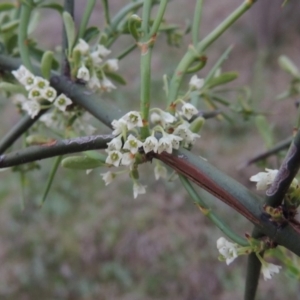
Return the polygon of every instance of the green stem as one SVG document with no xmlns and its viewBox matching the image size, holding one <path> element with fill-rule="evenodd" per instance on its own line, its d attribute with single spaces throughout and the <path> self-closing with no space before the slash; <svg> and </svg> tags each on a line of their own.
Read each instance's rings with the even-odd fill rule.
<svg viewBox="0 0 300 300">
<path fill-rule="evenodd" d="M 151 61 L 152 47 L 147 45 L 147 52 L 143 54 L 143 48 L 142 46 L 141 53 L 141 78 L 140 107 L 143 122 L 144 126 L 141 129 L 141 134 L 143 139 L 149 136 L 149 120 L 148 122 L 149 116 L 150 102 L 151 98 L 150 94 L 151 86 Z"/>
<path fill-rule="evenodd" d="M 137 44 L 136 43 L 131 45 L 115 57 L 119 60 L 120 60 L 126 56 L 131 52 L 137 47 Z"/>
<path fill-rule="evenodd" d="M 109 7 L 108 0 L 102 0 L 103 10 L 104 8 L 104 14 L 106 25 L 110 25 L 110 18 Z"/>
<path fill-rule="evenodd" d="M 150 31 L 150 37 L 156 34 L 158 30 L 165 12 L 167 4 L 168 4 L 168 0 L 161 0 L 159 8 L 155 19 L 154 22 Z"/>
<path fill-rule="evenodd" d="M 148 39 L 149 26 L 149 22 L 151 13 L 152 4 L 152 0 L 144 0 L 144 3 L 142 13 L 142 19 L 141 30 L 143 34 L 144 42 L 147 38 Z"/>
<path fill-rule="evenodd" d="M 50 83 L 52 87 L 56 89 L 58 93 L 63 93 L 67 95 L 76 104 L 82 107 L 89 112 L 96 118 L 107 126 L 112 128 L 111 122 L 116 119 L 116 120 L 123 116 L 124 114 L 119 108 L 113 107 L 111 103 L 99 98 L 99 95 L 92 93 L 80 85 L 76 84 L 69 80 L 65 77 L 59 76 L 54 76 L 50 78 Z"/>
<path fill-rule="evenodd" d="M 95 136 L 89 136 L 63 140 L 57 140 L 52 143 L 47 144 L 39 146 L 32 146 L 18 151 L 12 152 L 6 155 L 0 155 L 0 168 L 10 167 L 39 160 L 62 155 L 67 154 L 74 153 L 91 150 L 99 149 L 103 149 L 107 148 L 107 143 L 111 141 L 115 137 L 111 135 L 99 135 Z"/>
<path fill-rule="evenodd" d="M 277 243 L 282 245 L 296 254 L 300 256 L 300 230 L 295 226 L 288 224 L 279 229 L 277 224 L 271 221 L 265 214 L 261 198 L 233 179 L 220 171 L 196 155 L 185 149 L 180 149 L 177 151 L 173 150 L 172 155 L 165 152 L 161 154 L 152 153 L 152 157 L 160 160 L 172 168 L 177 172 L 183 175 L 231 207 L 250 221 L 255 225 L 267 236 L 268 236 Z"/>
<path fill-rule="evenodd" d="M 179 90 L 181 84 L 186 71 L 194 60 L 198 56 L 209 46 L 220 36 L 240 17 L 253 5 L 254 1 L 247 0 L 241 5 L 231 14 L 218 26 L 207 36 L 200 42 L 197 45 L 194 50 L 192 47 L 190 47 L 179 63 L 175 71 L 170 83 L 170 91 L 168 101 L 169 106 L 176 100 Z"/>
<path fill-rule="evenodd" d="M 24 1 L 21 5 L 20 21 L 18 31 L 18 45 L 23 65 L 30 71 L 33 72 L 33 67 L 30 59 L 30 55 L 29 51 L 28 42 L 27 32 L 29 25 L 31 14 L 32 11 L 34 6 L 33 0 L 29 0 L 25 3 Z"/>
<path fill-rule="evenodd" d="M 228 57 L 229 54 L 233 48 L 232 46 L 229 46 L 225 51 L 219 58 L 217 61 L 211 69 L 205 78 L 204 83 L 204 85 L 210 81 L 213 77 L 215 74 L 215 73 L 220 67 L 223 63 Z"/>
<path fill-rule="evenodd" d="M 78 34 L 78 38 L 82 38 L 86 29 L 91 16 L 91 14 L 94 8 L 96 1 L 97 0 L 87 0 L 85 6 L 85 10 L 81 20 Z"/>
<path fill-rule="evenodd" d="M 261 263 L 260 261 L 255 253 L 251 253 L 248 257 L 247 266 L 247 272 L 245 289 L 244 296 L 244 300 L 254 300 L 256 295 L 257 290 L 259 281 L 261 267 Z M 258 229 L 254 227 L 252 234 L 252 238 L 258 239 L 262 237 L 263 235 Z M 264 254 L 262 251 L 260 254 L 262 258 Z"/>
<path fill-rule="evenodd" d="M 243 238 L 238 235 L 232 231 L 230 227 L 226 224 L 214 213 L 210 209 L 205 202 L 198 194 L 186 177 L 179 175 L 180 180 L 182 184 L 193 200 L 194 202 L 200 206 L 201 210 L 204 214 L 209 219 L 226 235 L 233 241 L 238 244 L 242 246 L 249 246 L 249 244 L 246 239 Z"/>
<path fill-rule="evenodd" d="M 135 11 L 136 10 L 142 6 L 144 2 L 144 0 L 140 0 L 129 4 L 125 6 L 115 15 L 110 24 L 105 30 L 106 34 L 109 35 L 114 35 L 117 30 L 117 28 L 119 24 L 131 11 Z"/>
<path fill-rule="evenodd" d="M 196 46 L 198 42 L 199 36 L 199 31 L 202 15 L 203 0 L 196 0 L 196 4 L 193 21 L 192 28 L 192 37 L 193 45 Z"/>
</svg>

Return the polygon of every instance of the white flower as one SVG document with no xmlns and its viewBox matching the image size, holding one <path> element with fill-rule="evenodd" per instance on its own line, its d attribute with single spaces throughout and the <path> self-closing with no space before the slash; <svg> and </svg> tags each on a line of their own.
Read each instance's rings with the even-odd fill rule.
<svg viewBox="0 0 300 300">
<path fill-rule="evenodd" d="M 110 92 L 113 90 L 111 89 L 116 89 L 116 87 L 109 79 L 105 78 L 104 79 L 100 81 L 100 87 L 102 91 L 106 92 Z"/>
<path fill-rule="evenodd" d="M 160 124 L 164 129 L 166 125 L 166 124 L 170 124 L 176 121 L 176 118 L 171 114 L 167 112 L 163 112 L 162 110 L 157 113 L 158 112 L 153 112 L 150 117 L 150 121 L 155 124 Z"/>
<path fill-rule="evenodd" d="M 12 71 L 12 73 L 17 80 L 21 83 L 22 83 L 21 80 L 25 77 L 29 75 L 32 75 L 34 78 L 34 75 L 23 65 L 22 65 L 16 70 Z"/>
<path fill-rule="evenodd" d="M 189 123 L 187 122 L 185 122 L 183 123 L 177 127 L 175 129 L 173 133 L 173 134 L 181 137 L 185 142 L 184 146 L 186 147 L 190 145 L 190 144 L 194 144 L 195 140 L 195 139 L 200 137 L 201 136 L 197 134 L 192 132 L 189 128 Z"/>
<path fill-rule="evenodd" d="M 271 279 L 274 273 L 279 273 L 279 272 L 282 267 L 271 263 L 267 263 L 265 260 L 263 263 L 262 261 L 262 271 L 264 278 L 264 280 Z"/>
<path fill-rule="evenodd" d="M 123 131 L 127 131 L 127 125 L 126 121 L 121 118 L 122 119 L 117 120 L 113 120 L 112 123 L 111 123 L 114 130 L 112 133 L 112 134 L 116 136 L 123 133 Z"/>
<path fill-rule="evenodd" d="M 167 112 L 162 111 L 160 112 L 162 120 L 166 123 L 169 123 L 170 124 L 176 121 L 176 118 L 171 114 Z"/>
<path fill-rule="evenodd" d="M 30 90 L 34 85 L 35 81 L 35 77 L 25 66 L 21 65 L 17 70 L 13 71 L 12 72 L 12 73 L 17 80 L 23 85 L 25 86 L 26 90 Z"/>
<path fill-rule="evenodd" d="M 167 178 L 167 169 L 163 166 L 159 164 L 157 164 L 154 169 L 155 179 L 158 180 L 160 178 Z"/>
<path fill-rule="evenodd" d="M 122 153 L 120 151 L 114 150 L 109 152 L 107 157 L 106 159 L 106 163 L 110 165 L 114 165 L 114 166 L 118 167 L 122 158 Z"/>
<path fill-rule="evenodd" d="M 53 124 L 53 123 L 57 121 L 56 118 L 52 112 L 44 114 L 40 117 L 40 119 L 39 120 L 43 122 L 47 127 L 51 127 Z"/>
<path fill-rule="evenodd" d="M 182 138 L 182 137 L 172 134 L 169 134 L 168 136 L 171 141 L 172 145 L 172 148 L 175 149 L 179 149 L 180 145 L 180 141 L 184 140 Z"/>
<path fill-rule="evenodd" d="M 143 127 L 143 124 L 141 116 L 139 112 L 135 111 L 131 111 L 129 112 L 121 118 L 125 121 L 128 128 L 128 130 L 130 130 L 136 127 Z"/>
<path fill-rule="evenodd" d="M 125 149 L 129 150 L 132 154 L 136 154 L 138 152 L 138 148 L 141 147 L 142 147 L 143 143 L 137 139 L 131 134 L 130 134 L 127 139 L 124 145 L 123 149 Z"/>
<path fill-rule="evenodd" d="M 86 65 L 83 65 L 78 69 L 76 77 L 79 79 L 81 79 L 87 82 L 88 81 L 90 80 L 90 75 L 89 70 L 84 66 Z"/>
<path fill-rule="evenodd" d="M 119 68 L 118 63 L 118 59 L 108 59 L 106 62 L 106 66 L 108 71 L 113 72 L 118 70 Z"/>
<path fill-rule="evenodd" d="M 160 139 L 158 143 L 157 152 L 160 154 L 165 151 L 166 151 L 166 152 L 171 154 L 172 152 L 172 141 L 170 137 L 168 136 L 164 136 L 161 138 Z"/>
<path fill-rule="evenodd" d="M 226 260 L 226 264 L 228 265 L 232 262 L 233 262 L 236 257 L 238 256 L 237 251 L 237 245 L 232 243 L 228 241 L 223 237 L 220 237 L 217 241 L 217 248 L 219 251 L 221 255 L 221 257 L 225 259 Z"/>
<path fill-rule="evenodd" d="M 49 81 L 44 79 L 44 78 L 37 76 L 35 76 L 34 81 L 34 86 L 40 88 L 38 89 L 43 89 L 49 86 L 50 82 L 49 84 Z"/>
<path fill-rule="evenodd" d="M 101 57 L 105 57 L 108 56 L 111 52 L 112 51 L 108 49 L 104 46 L 100 44 L 98 45 L 97 46 L 95 52 L 97 52 Z"/>
<path fill-rule="evenodd" d="M 126 153 L 123 153 L 121 164 L 125 166 L 132 166 L 134 164 L 135 160 L 135 155 L 130 152 Z"/>
<path fill-rule="evenodd" d="M 197 108 L 193 106 L 193 105 L 189 103 L 185 103 L 182 107 L 182 112 L 183 116 L 185 116 L 189 121 L 193 116 L 194 115 L 198 113 L 198 112 Z"/>
<path fill-rule="evenodd" d="M 139 183 L 135 181 L 134 182 L 133 187 L 133 191 L 134 197 L 135 199 L 138 195 L 139 194 L 145 194 L 146 192 L 146 186 L 142 185 Z"/>
<path fill-rule="evenodd" d="M 57 95 L 57 93 L 55 89 L 51 87 L 47 87 L 47 88 L 42 90 L 42 94 L 43 98 L 49 101 L 49 102 L 53 102 L 55 99 Z"/>
<path fill-rule="evenodd" d="M 44 96 L 44 91 L 41 89 L 37 87 L 33 87 L 29 92 L 28 95 L 28 99 L 33 100 L 37 100 L 35 101 L 41 100 Z"/>
<path fill-rule="evenodd" d="M 89 46 L 87 42 L 82 39 L 79 39 L 79 40 L 77 44 L 74 48 L 73 51 L 78 51 L 83 55 L 87 54 L 87 53 L 89 50 Z"/>
<path fill-rule="evenodd" d="M 197 77 L 197 75 L 193 75 L 190 80 L 189 85 L 192 90 L 199 90 L 203 87 L 204 83 L 204 80 Z"/>
<path fill-rule="evenodd" d="M 185 146 L 186 147 L 190 145 L 190 144 L 193 145 L 195 143 L 195 139 L 198 138 L 202 137 L 198 134 L 194 133 L 191 131 L 189 131 L 189 134 L 185 141 L 186 141 Z"/>
<path fill-rule="evenodd" d="M 90 56 L 94 65 L 97 66 L 99 66 L 101 64 L 102 60 L 102 58 L 110 54 L 112 52 L 102 45 L 97 45 L 96 49 L 94 51 L 90 53 Z"/>
<path fill-rule="evenodd" d="M 71 104 L 72 104 L 72 103 L 71 99 L 66 96 L 66 95 L 62 93 L 62 94 L 59 95 L 54 102 L 54 104 L 58 109 L 62 111 L 66 111 L 66 107 Z"/>
<path fill-rule="evenodd" d="M 104 180 L 106 186 L 110 184 L 115 178 L 117 176 L 116 174 L 109 171 L 105 173 L 101 173 L 100 175 L 101 175 L 103 180 Z"/>
<path fill-rule="evenodd" d="M 266 169 L 268 168 L 264 169 L 268 172 L 260 172 L 257 174 L 251 177 L 250 176 L 250 181 L 255 182 L 257 182 L 256 186 L 257 188 L 257 190 L 264 190 L 268 188 L 268 186 L 272 184 L 278 172 L 278 170 Z"/>
<path fill-rule="evenodd" d="M 150 118 L 151 123 L 157 124 L 161 122 L 161 115 L 155 112 L 153 113 L 151 113 Z"/>
<path fill-rule="evenodd" d="M 32 119 L 39 113 L 41 109 L 40 105 L 37 101 L 31 100 L 32 101 L 27 101 L 22 104 L 22 109 L 24 110 L 29 114 Z"/>
<path fill-rule="evenodd" d="M 152 151 L 156 153 L 157 151 L 158 145 L 158 141 L 154 136 L 151 136 L 147 137 L 143 144 L 143 148 L 145 153 L 151 152 Z"/>
<path fill-rule="evenodd" d="M 108 149 L 107 147 L 106 152 L 109 152 L 113 150 L 120 150 L 122 147 L 122 135 L 120 135 L 118 136 L 113 139 L 108 143 L 107 142 Z"/>
<path fill-rule="evenodd" d="M 99 66 L 101 64 L 102 60 L 102 59 L 99 54 L 99 53 L 95 51 L 91 53 L 90 56 L 92 60 L 93 65 L 95 66 Z"/>
<path fill-rule="evenodd" d="M 90 79 L 87 84 L 90 89 L 94 91 L 98 90 L 99 88 L 100 90 L 101 85 L 100 81 L 96 75 L 94 74 Z"/>
</svg>

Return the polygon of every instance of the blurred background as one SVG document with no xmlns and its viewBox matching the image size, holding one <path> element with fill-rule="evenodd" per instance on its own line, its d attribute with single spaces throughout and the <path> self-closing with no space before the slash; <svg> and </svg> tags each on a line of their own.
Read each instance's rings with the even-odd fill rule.
<svg viewBox="0 0 300 300">
<path fill-rule="evenodd" d="M 48 299 L 72 299 L 76 300 L 109 299 L 133 300 L 137 299 L 188 300 L 217 299 L 242 299 L 244 284 L 246 257 L 240 257 L 229 266 L 217 259 L 216 240 L 223 234 L 204 217 L 178 182 L 155 181 L 152 166 L 141 166 L 141 182 L 147 185 L 147 193 L 133 200 L 131 181 L 124 175 L 106 188 L 99 174 L 106 171 L 97 169 L 87 176 L 84 171 L 76 172 L 60 169 L 47 200 L 42 209 L 38 206 L 53 160 L 40 161 L 41 170 L 30 173 L 25 191 L 26 207 L 22 212 L 20 204 L 21 192 L 18 173 L 0 172 L 0 298 L 25 300 Z M 299 16 L 300 2 L 292 0 L 282 9 L 282 0 L 260 0 L 206 52 L 208 64 L 197 76 L 204 77 L 218 58 L 228 46 L 235 45 L 229 58 L 222 67 L 222 71 L 238 71 L 239 77 L 231 87 L 247 86 L 252 88 L 252 100 L 256 109 L 263 112 L 272 126 L 276 143 L 290 136 L 296 119 L 295 98 L 276 102 L 275 97 L 287 88 L 290 78 L 279 67 L 277 62 L 279 55 L 286 54 L 300 67 L 300 20 Z M 262 169 L 255 166 L 239 168 L 251 157 L 266 149 L 264 142 L 253 123 L 253 119 L 245 120 L 242 116 L 233 115 L 236 122 L 232 124 L 220 119 L 209 119 L 193 152 L 205 158 L 212 164 L 253 190 L 256 186 L 249 183 L 249 177 Z M 191 35 L 184 36 L 181 48 L 167 46 L 165 35 L 160 35 L 155 46 L 152 67 L 153 72 L 152 91 L 153 104 L 160 106 L 164 97 L 162 86 L 162 75 L 171 73 L 191 41 Z M 127 85 L 103 96 L 125 110 L 139 108 L 139 52 L 136 50 L 120 63 L 120 72 L 127 81 Z M 284 270 L 265 283 L 261 278 L 258 299 L 286 299 L 291 296 L 296 300 L 300 290 L 298 281 L 289 277 Z M 243 1 L 240 0 L 205 1 L 200 33 L 203 38 Z M 54 49 L 61 42 L 61 21 L 55 12 L 46 9 L 42 14 L 41 23 L 33 34 L 45 49 Z M 227 221 L 241 235 L 252 230 L 252 225 L 242 217 L 205 192 L 198 189 L 199 193 L 209 202 L 214 211 Z M 185 22 L 193 16 L 195 1 L 172 0 L 169 4 L 166 15 L 166 21 L 185 27 Z M 8 100 L 3 100 L 0 105 L 1 123 L 0 132 L 2 136 L 19 118 L 17 111 Z M 112 58 L 133 41 L 130 37 L 122 37 L 112 48 Z M 90 23 L 101 27 L 104 23 L 102 9 L 99 0 Z M 126 1 L 109 0 L 112 13 L 117 12 Z M 76 18 L 79 23 L 85 1 L 76 1 Z M 94 121 L 98 134 L 109 132 Z M 276 168 L 279 162 L 271 159 L 268 163 L 269 168 Z"/>
</svg>

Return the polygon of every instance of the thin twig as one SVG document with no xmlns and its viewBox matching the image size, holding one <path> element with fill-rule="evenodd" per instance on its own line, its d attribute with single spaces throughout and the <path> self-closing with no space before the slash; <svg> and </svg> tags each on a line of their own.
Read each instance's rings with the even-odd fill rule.
<svg viewBox="0 0 300 300">
<path fill-rule="evenodd" d="M 0 155 L 0 168 L 10 167 L 39 160 L 61 155 L 79 152 L 98 149 L 104 149 L 107 147 L 107 143 L 111 141 L 114 136 L 110 135 L 97 135 L 95 136 L 88 136 L 75 138 L 71 139 L 61 140 L 54 140 L 46 144 L 39 146 L 34 146 L 30 147 L 17 151 L 4 155 Z"/>
</svg>

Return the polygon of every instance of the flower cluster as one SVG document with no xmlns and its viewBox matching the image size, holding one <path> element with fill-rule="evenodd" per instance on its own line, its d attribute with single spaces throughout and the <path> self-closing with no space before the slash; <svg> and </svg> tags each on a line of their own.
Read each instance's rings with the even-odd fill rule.
<svg viewBox="0 0 300 300">
<path fill-rule="evenodd" d="M 270 279 L 271 279 L 273 274 L 279 272 L 281 268 L 281 266 L 266 262 L 259 254 L 259 250 L 255 249 L 254 250 L 251 246 L 243 247 L 238 245 L 230 242 L 223 237 L 220 237 L 217 241 L 217 248 L 220 254 L 219 259 L 222 261 L 226 261 L 227 266 L 231 263 L 240 255 L 248 254 L 252 252 L 255 252 L 262 265 L 262 272 L 265 280 Z"/>
<path fill-rule="evenodd" d="M 73 102 L 65 95 L 61 93 L 58 97 L 56 90 L 51 87 L 49 82 L 43 78 L 38 76 L 35 76 L 28 70 L 22 65 L 18 69 L 11 72 L 14 76 L 25 88 L 28 93 L 27 97 L 20 95 L 18 97 L 18 103 L 24 111 L 25 111 L 33 118 L 38 114 L 43 107 L 48 107 L 48 105 L 43 104 L 42 101 L 46 100 L 54 105 L 58 110 L 62 111 L 66 111 L 67 106 Z"/>
<path fill-rule="evenodd" d="M 80 58 L 76 61 L 76 65 L 78 65 L 76 73 L 76 77 L 86 82 L 88 88 L 94 91 L 101 91 L 110 92 L 117 87 L 107 78 L 106 74 L 112 72 L 118 71 L 118 59 L 109 59 L 104 62 L 104 58 L 112 52 L 99 43 L 94 49 L 90 49 L 90 46 L 83 39 L 79 39 L 78 44 L 74 47 L 73 52 L 73 61 L 75 56 Z"/>
<path fill-rule="evenodd" d="M 109 142 L 106 149 L 107 155 L 106 163 L 111 166 L 119 167 L 120 166 L 128 166 L 130 171 L 136 169 L 136 159 L 139 154 L 139 149 L 146 153 L 152 152 L 160 154 L 164 151 L 171 154 L 174 149 L 179 149 L 180 145 L 186 147 L 191 145 L 199 135 L 191 131 L 190 124 L 179 115 L 175 116 L 159 109 L 156 107 L 151 115 L 151 121 L 153 125 L 152 132 L 150 136 L 143 140 L 139 136 L 139 128 L 143 127 L 143 122 L 140 112 L 136 111 L 130 111 L 118 120 L 114 120 L 112 123 L 114 139 Z M 156 179 L 167 177 L 167 169 L 158 163 L 154 170 Z M 141 185 L 138 180 L 131 176 L 134 183 L 134 197 L 145 192 L 145 186 Z M 192 115 L 198 113 L 194 106 L 183 105 L 181 110 L 186 112 L 186 114 Z M 112 177 L 110 173 L 101 174 L 107 186 L 116 176 Z M 190 112 L 191 108 L 194 112 Z"/>
</svg>

